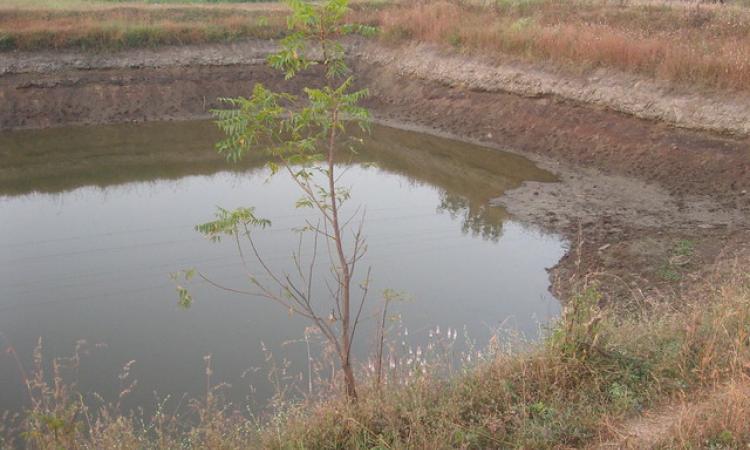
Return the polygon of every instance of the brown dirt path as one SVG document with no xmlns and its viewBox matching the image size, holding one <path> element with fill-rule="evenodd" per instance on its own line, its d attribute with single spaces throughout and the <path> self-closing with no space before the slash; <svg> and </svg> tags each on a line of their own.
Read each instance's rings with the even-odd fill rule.
<svg viewBox="0 0 750 450">
<path fill-rule="evenodd" d="M 733 407 L 740 406 L 744 411 L 744 407 L 750 400 L 750 382 L 746 379 L 738 379 L 713 388 L 709 388 L 694 394 L 689 398 L 681 399 L 646 412 L 626 422 L 615 427 L 612 433 L 615 438 L 592 445 L 588 449 L 593 450 L 623 449 L 634 450 L 661 448 L 673 448 L 676 440 L 693 436 L 700 433 L 702 426 L 708 427 L 703 418 L 707 415 L 720 422 L 724 420 L 723 415 L 730 414 Z M 741 416 L 736 420 L 744 420 Z"/>
</svg>

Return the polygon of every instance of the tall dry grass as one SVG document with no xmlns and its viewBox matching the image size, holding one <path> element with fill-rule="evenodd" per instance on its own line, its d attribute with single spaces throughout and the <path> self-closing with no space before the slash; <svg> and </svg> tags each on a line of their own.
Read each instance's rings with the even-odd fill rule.
<svg viewBox="0 0 750 450">
<path fill-rule="evenodd" d="M 608 441 L 615 433 L 614 425 L 648 408 L 691 396 L 729 380 L 744 380 L 750 358 L 750 275 L 739 266 L 728 275 L 706 281 L 701 287 L 676 298 L 640 298 L 642 309 L 631 314 L 602 306 L 598 290 L 591 284 L 574 297 L 561 320 L 543 344 L 529 353 L 492 352 L 492 357 L 478 367 L 448 381 L 428 378 L 408 386 L 387 390 L 383 396 L 365 396 L 361 404 L 353 406 L 334 399 L 313 409 L 290 410 L 281 422 L 264 429 L 260 435 L 265 448 L 537 448 L 582 447 Z M 750 444 L 750 436 L 743 432 L 746 400 L 742 395 L 732 396 L 735 414 L 719 413 L 697 427 L 695 419 L 682 429 L 693 433 L 693 440 L 718 433 L 726 438 L 725 428 L 731 430 L 734 445 Z"/>
<path fill-rule="evenodd" d="M 653 447 L 666 449 L 673 448 L 697 448 L 730 449 L 747 447 L 750 442 L 750 380 L 746 377 L 739 377 L 727 384 L 709 392 L 707 398 L 692 402 L 685 401 L 676 409 L 667 411 L 665 416 L 660 419 L 668 423 L 653 439 Z"/>
<path fill-rule="evenodd" d="M 514 58 L 547 63 L 579 71 L 605 67 L 675 82 L 727 89 L 750 90 L 750 10 L 732 5 L 723 8 L 689 7 L 667 3 L 648 4 L 594 0 L 501 0 L 484 6 L 467 2 L 438 0 L 395 4 L 377 11 L 361 13 L 357 19 L 378 24 L 386 41 L 397 42 L 426 42 L 452 47 L 461 51 L 501 59 Z"/>
<path fill-rule="evenodd" d="M 237 8 L 225 6 L 213 8 L 202 6 L 129 6 L 105 8 L 56 10 L 42 9 L 2 9 L 0 4 L 0 50 L 44 50 L 73 48 L 91 51 L 115 50 L 119 49 L 236 41 L 251 38 L 268 39 L 282 37 L 286 30 L 286 11 L 274 6 L 266 10 Z"/>
</svg>

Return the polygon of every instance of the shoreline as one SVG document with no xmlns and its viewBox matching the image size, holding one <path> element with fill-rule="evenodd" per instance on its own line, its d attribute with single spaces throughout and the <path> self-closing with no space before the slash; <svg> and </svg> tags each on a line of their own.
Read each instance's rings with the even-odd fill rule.
<svg viewBox="0 0 750 450">
<path fill-rule="evenodd" d="M 531 81 L 540 74 L 529 71 L 527 79 L 515 72 L 506 77 L 481 61 L 418 47 L 390 48 L 355 38 L 347 43 L 359 85 L 369 87 L 372 95 L 366 102 L 379 123 L 444 136 L 519 154 L 561 177 L 560 184 L 527 183 L 494 201 L 518 218 L 562 235 L 583 253 L 574 257 L 572 249 L 551 272 L 552 292 L 564 301 L 581 259 L 587 269 L 602 269 L 655 286 L 670 285 L 656 275 L 675 241 L 682 239 L 706 241 L 694 259 L 707 266 L 719 256 L 728 241 L 750 242 L 750 138 L 674 127 L 663 121 L 648 120 L 563 96 L 575 86 L 560 79 L 548 86 Z M 202 119 L 218 104 L 213 98 L 248 95 L 254 82 L 299 93 L 304 86 L 314 85 L 320 74 L 309 73 L 288 82 L 263 64 L 265 55 L 276 47 L 274 41 L 249 41 L 226 45 L 206 45 L 123 51 L 111 55 L 74 52 L 21 54 L 0 64 L 0 125 L 4 128 L 41 128 L 53 126 Z M 549 90 L 557 86 L 569 89 L 561 94 Z"/>
</svg>

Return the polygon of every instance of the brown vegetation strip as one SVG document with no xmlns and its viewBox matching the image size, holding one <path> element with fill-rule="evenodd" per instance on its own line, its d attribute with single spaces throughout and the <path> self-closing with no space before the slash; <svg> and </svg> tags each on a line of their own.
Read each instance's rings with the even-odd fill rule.
<svg viewBox="0 0 750 450">
<path fill-rule="evenodd" d="M 85 10 L 0 10 L 0 50 L 35 50 L 73 48 L 88 50 L 103 50 L 233 41 L 250 38 L 270 39 L 282 36 L 286 28 L 286 12 L 277 7 L 267 10 L 251 10 L 226 8 L 190 7 L 153 7 L 143 6 Z"/>
<path fill-rule="evenodd" d="M 580 0 L 539 0 L 535 1 L 503 0 L 490 7 L 441 0 L 432 2 L 394 4 L 374 12 L 362 11 L 356 18 L 381 26 L 383 40 L 394 42 L 419 41 L 442 44 L 457 50 L 501 59 L 508 56 L 529 60 L 550 62 L 580 71 L 600 67 L 609 67 L 677 82 L 729 89 L 750 90 L 750 10 L 734 6 L 722 8 L 687 7 L 670 5 L 633 4 Z"/>
<path fill-rule="evenodd" d="M 735 5 L 687 6 L 670 2 L 610 2 L 599 0 L 500 0 L 487 7 L 468 2 L 438 0 L 418 2 L 355 3 L 352 19 L 381 27 L 381 39 L 391 43 L 420 41 L 440 44 L 460 51 L 502 60 L 508 58 L 547 62 L 577 71 L 606 67 L 680 83 L 736 90 L 750 90 L 750 9 Z M 70 8 L 10 7 L 0 8 L 0 50 L 30 50 L 72 48 L 104 50 L 162 45 L 234 41 L 239 39 L 279 37 L 285 32 L 286 10 L 278 4 L 252 5 L 141 5 L 129 3 L 124 6 L 103 7 L 95 3 L 90 7 L 73 4 Z"/>
</svg>

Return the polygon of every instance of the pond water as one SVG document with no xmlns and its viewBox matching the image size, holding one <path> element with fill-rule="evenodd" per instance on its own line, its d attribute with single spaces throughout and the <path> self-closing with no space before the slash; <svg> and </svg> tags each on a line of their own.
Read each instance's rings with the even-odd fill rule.
<svg viewBox="0 0 750 450">
<path fill-rule="evenodd" d="M 232 166 L 211 150 L 219 135 L 210 122 L 188 122 L 88 127 L 0 133 L 0 346 L 13 346 L 28 370 L 34 347 L 41 336 L 46 356 L 70 355 L 78 340 L 86 340 L 91 354 L 83 358 L 77 377 L 81 388 L 111 398 L 119 389 L 117 375 L 124 364 L 133 359 L 132 373 L 139 383 L 129 401 L 132 406 L 154 404 L 154 390 L 162 396 L 199 395 L 204 391 L 203 355 L 212 355 L 215 380 L 231 383 L 231 396 L 243 400 L 253 385 L 257 402 L 262 402 L 270 392 L 264 371 L 246 371 L 264 364 L 261 342 L 278 356 L 292 361 L 291 371 L 300 371 L 306 348 L 300 343 L 306 322 L 263 300 L 239 296 L 196 282 L 190 286 L 196 304 L 189 310 L 180 310 L 170 273 L 194 267 L 227 286 L 242 288 L 248 286 L 233 242 L 211 243 L 194 231 L 194 225 L 211 220 L 216 207 L 255 206 L 259 215 L 273 220 L 272 228 L 256 233 L 259 248 L 274 269 L 292 270 L 290 256 L 298 240 L 290 230 L 303 224 L 308 211 L 293 208 L 299 192 L 284 174 L 270 178 L 260 156 Z M 365 231 L 370 246 L 362 266 L 372 266 L 371 295 L 357 351 L 360 357 L 372 349 L 371 312 L 380 309 L 380 292 L 387 288 L 405 294 L 393 307 L 414 343 L 424 342 L 431 327 L 465 330 L 481 347 L 500 325 L 534 336 L 542 324 L 559 313 L 560 305 L 550 294 L 547 270 L 565 253 L 562 239 L 513 220 L 502 208 L 489 206 L 489 200 L 527 180 L 554 182 L 554 177 L 518 156 L 441 138 L 377 126 L 357 155 L 342 161 L 343 183 L 352 187 L 351 205 L 366 205 Z M 0 410 L 17 409 L 24 401 L 24 391 L 16 361 L 4 351 L 0 358 Z"/>
</svg>

